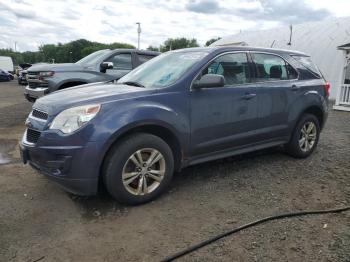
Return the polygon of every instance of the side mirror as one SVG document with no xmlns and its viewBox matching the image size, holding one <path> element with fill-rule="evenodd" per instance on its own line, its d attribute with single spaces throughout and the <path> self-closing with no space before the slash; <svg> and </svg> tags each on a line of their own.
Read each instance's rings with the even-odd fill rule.
<svg viewBox="0 0 350 262">
<path fill-rule="evenodd" d="M 102 62 L 100 65 L 100 71 L 102 72 L 106 72 L 107 69 L 113 69 L 113 62 Z"/>
<path fill-rule="evenodd" d="M 195 81 L 193 85 L 194 88 L 208 88 L 223 87 L 225 84 L 225 79 L 222 75 L 214 74 L 207 74 L 203 76 L 202 75 L 201 79 Z"/>
</svg>

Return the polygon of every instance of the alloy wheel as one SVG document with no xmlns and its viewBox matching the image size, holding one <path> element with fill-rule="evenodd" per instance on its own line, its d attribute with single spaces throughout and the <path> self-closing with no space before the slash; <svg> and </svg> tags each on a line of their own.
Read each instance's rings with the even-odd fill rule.
<svg viewBox="0 0 350 262">
<path fill-rule="evenodd" d="M 145 195 L 151 193 L 159 187 L 164 177 L 165 172 L 166 168 L 166 163 L 163 155 L 157 150 L 153 148 L 144 148 L 139 150 L 138 150 L 131 155 L 126 162 L 123 168 L 122 175 L 123 185 L 127 191 L 134 195 Z"/>
<path fill-rule="evenodd" d="M 312 122 L 306 122 L 302 127 L 299 139 L 299 145 L 300 149 L 304 152 L 306 152 L 310 151 L 313 147 L 316 141 L 317 135 L 317 129 L 316 125 Z"/>
</svg>

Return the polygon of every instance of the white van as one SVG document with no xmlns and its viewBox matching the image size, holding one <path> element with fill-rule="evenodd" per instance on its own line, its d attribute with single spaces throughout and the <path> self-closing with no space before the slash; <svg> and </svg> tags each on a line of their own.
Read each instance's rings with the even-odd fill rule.
<svg viewBox="0 0 350 262">
<path fill-rule="evenodd" d="M 0 69 L 5 70 L 13 74 L 14 72 L 14 67 L 13 62 L 11 57 L 4 56 L 0 56 Z"/>
</svg>

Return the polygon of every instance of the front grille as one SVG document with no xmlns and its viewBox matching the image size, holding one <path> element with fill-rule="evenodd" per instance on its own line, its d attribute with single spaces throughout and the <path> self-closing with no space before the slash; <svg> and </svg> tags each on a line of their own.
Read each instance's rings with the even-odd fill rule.
<svg viewBox="0 0 350 262">
<path fill-rule="evenodd" d="M 44 88 L 48 87 L 48 83 L 46 82 L 40 82 L 42 83 L 35 82 L 31 82 L 29 78 L 28 79 L 28 83 L 29 87 L 33 89 L 37 88 L 41 87 L 39 88 Z"/>
<path fill-rule="evenodd" d="M 27 129 L 26 140 L 30 143 L 36 143 L 38 140 L 41 134 L 40 131 L 34 130 L 29 128 Z"/>
<path fill-rule="evenodd" d="M 41 72 L 27 72 L 27 80 L 29 87 L 33 89 L 40 88 L 44 88 L 48 87 L 48 82 L 43 80 L 40 80 L 39 77 L 39 73 Z"/>
<path fill-rule="evenodd" d="M 32 116 L 40 119 L 47 120 L 48 118 L 48 114 L 45 112 L 35 109 L 33 109 L 32 114 Z"/>
</svg>

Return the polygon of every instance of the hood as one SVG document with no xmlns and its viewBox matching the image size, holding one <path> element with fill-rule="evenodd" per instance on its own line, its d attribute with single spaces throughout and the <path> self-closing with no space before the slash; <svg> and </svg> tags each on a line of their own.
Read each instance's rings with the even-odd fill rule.
<svg viewBox="0 0 350 262">
<path fill-rule="evenodd" d="M 75 71 L 85 69 L 82 66 L 74 63 L 62 63 L 60 64 L 44 64 L 32 65 L 28 70 L 28 72 L 33 72 L 52 71 Z"/>
<path fill-rule="evenodd" d="M 83 85 L 55 92 L 51 94 L 44 96 L 37 100 L 33 106 L 35 108 L 40 109 L 49 113 L 49 115 L 53 115 L 63 110 L 76 106 L 97 103 L 101 104 L 108 103 L 112 101 L 132 98 L 144 96 L 155 91 L 154 89 L 148 89 L 126 85 L 119 85 L 111 83 L 102 82 L 98 83 Z"/>
</svg>

